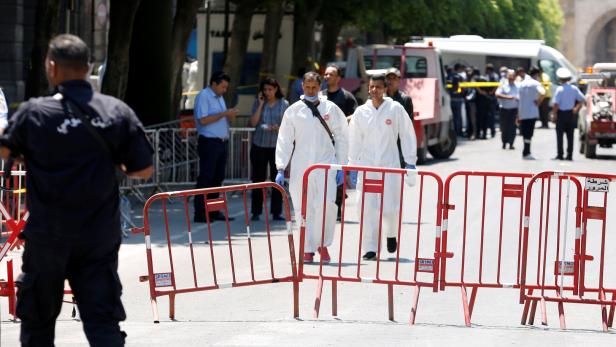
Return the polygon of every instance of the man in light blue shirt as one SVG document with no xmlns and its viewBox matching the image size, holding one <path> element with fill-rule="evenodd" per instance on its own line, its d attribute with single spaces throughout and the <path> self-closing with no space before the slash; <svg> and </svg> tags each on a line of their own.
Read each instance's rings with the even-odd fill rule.
<svg viewBox="0 0 616 347">
<path fill-rule="evenodd" d="M 210 81 L 210 86 L 201 91 L 195 99 L 195 106 L 194 110 L 196 125 L 198 133 L 199 172 L 196 188 L 202 188 L 217 187 L 221 186 L 224 179 L 228 152 L 229 122 L 234 120 L 238 113 L 237 109 L 227 109 L 223 96 L 227 90 L 230 78 L 225 72 L 219 71 L 212 74 Z M 206 222 L 204 199 L 201 195 L 194 198 L 194 223 L 200 223 Z M 221 220 L 234 220 L 230 217 L 225 217 L 220 211 L 209 214 L 210 221 Z M 207 199 L 218 198 L 218 193 L 208 194 Z"/>
<path fill-rule="evenodd" d="M 0 134 L 2 134 L 8 125 L 8 104 L 1 88 L 0 89 Z"/>
<path fill-rule="evenodd" d="M 529 72 L 530 78 L 524 79 L 520 83 L 518 87 L 519 98 L 518 117 L 520 124 L 520 131 L 524 140 L 523 159 L 530 160 L 536 159 L 531 154 L 531 140 L 534 133 L 535 124 L 539 116 L 539 111 L 538 107 L 545 96 L 546 91 L 539 81 L 540 71 L 537 67 L 532 67 Z"/>
<path fill-rule="evenodd" d="M 516 77 L 514 69 L 509 69 L 506 73 L 506 78 L 497 89 L 495 93 L 500 105 L 500 119 L 499 123 L 501 132 L 502 148 L 505 149 L 508 143 L 510 149 L 514 149 L 513 143 L 514 144 L 516 133 L 516 125 L 515 123 L 518 111 L 519 97 L 518 87 L 515 81 Z"/>
<path fill-rule="evenodd" d="M 557 146 L 557 156 L 553 159 L 558 160 L 563 160 L 563 134 L 566 134 L 567 140 L 567 153 L 566 160 L 572 160 L 574 134 L 574 130 L 577 124 L 577 119 L 576 115 L 579 109 L 583 104 L 585 97 L 577 87 L 568 83 L 572 76 L 569 70 L 565 68 L 559 68 L 556 73 L 561 85 L 557 87 L 553 97 L 553 105 L 552 112 L 553 120 L 556 124 Z"/>
</svg>

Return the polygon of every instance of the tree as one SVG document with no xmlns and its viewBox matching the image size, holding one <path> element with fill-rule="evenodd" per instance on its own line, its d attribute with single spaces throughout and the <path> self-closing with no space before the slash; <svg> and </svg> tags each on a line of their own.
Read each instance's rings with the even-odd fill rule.
<svg viewBox="0 0 616 347">
<path fill-rule="evenodd" d="M 31 51 L 26 86 L 26 98 L 35 97 L 44 94 L 48 88 L 48 83 L 46 77 L 44 63 L 49 42 L 54 35 L 57 34 L 60 0 L 38 0 L 36 8 L 36 18 L 34 30 L 34 43 Z"/>
<path fill-rule="evenodd" d="M 105 71 L 102 88 L 103 93 L 114 96 L 123 100 L 128 83 L 129 69 L 129 54 L 133 31 L 133 26 L 135 15 L 141 0 L 110 0 L 110 17 L 107 55 Z"/>
<path fill-rule="evenodd" d="M 246 54 L 252 21 L 252 17 L 260 1 L 254 0 L 242 0 L 244 1 L 235 0 L 236 8 L 233 20 L 230 47 L 225 61 L 223 70 L 229 74 L 231 79 L 227 93 L 225 95 L 225 100 L 227 105 L 231 105 L 235 99 L 243 65 Z"/>
<path fill-rule="evenodd" d="M 182 87 L 181 81 L 183 65 L 186 58 L 186 51 L 191 31 L 195 26 L 197 11 L 203 0 L 177 0 L 171 35 L 171 83 L 169 88 L 172 109 L 170 111 L 172 115 L 177 113 L 180 104 Z"/>
<path fill-rule="evenodd" d="M 310 55 L 313 41 L 314 43 L 314 29 L 316 18 L 319 13 L 323 0 L 296 0 L 294 3 L 294 28 L 293 49 L 291 75 L 298 76 L 302 69 L 310 69 L 309 62 L 315 58 Z"/>
<path fill-rule="evenodd" d="M 276 69 L 276 62 L 279 38 L 281 25 L 284 14 L 284 0 L 270 0 L 265 5 L 266 9 L 266 13 L 263 32 L 263 44 L 260 71 L 261 76 L 266 75 L 274 74 Z"/>
</svg>

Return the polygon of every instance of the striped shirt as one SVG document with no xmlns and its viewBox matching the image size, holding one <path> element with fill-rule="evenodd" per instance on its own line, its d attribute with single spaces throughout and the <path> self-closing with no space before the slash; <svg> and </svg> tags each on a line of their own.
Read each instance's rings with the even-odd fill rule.
<svg viewBox="0 0 616 347">
<path fill-rule="evenodd" d="M 289 104 L 287 100 L 283 99 L 279 99 L 271 106 L 266 102 L 264 104 L 259 122 L 256 126 L 256 129 L 253 138 L 253 144 L 260 147 L 271 148 L 275 148 L 277 141 L 278 131 L 274 131 L 266 130 L 265 127 L 270 127 L 274 125 L 279 126 L 281 125 L 283 115 Z M 252 114 L 255 113 L 259 105 L 258 100 L 255 100 L 252 110 Z"/>
</svg>

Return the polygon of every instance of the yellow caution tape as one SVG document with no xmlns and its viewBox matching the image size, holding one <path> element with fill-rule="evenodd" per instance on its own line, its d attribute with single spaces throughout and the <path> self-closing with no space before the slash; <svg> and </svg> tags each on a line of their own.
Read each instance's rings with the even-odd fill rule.
<svg viewBox="0 0 616 347">
<path fill-rule="evenodd" d="M 492 87 L 496 87 L 500 86 L 501 82 L 460 82 L 459 84 L 458 82 L 459 89 L 466 88 L 473 88 Z M 543 82 L 542 84 L 547 87 L 551 86 L 551 82 Z M 453 84 L 449 83 L 445 86 L 449 89 L 453 88 Z"/>
</svg>

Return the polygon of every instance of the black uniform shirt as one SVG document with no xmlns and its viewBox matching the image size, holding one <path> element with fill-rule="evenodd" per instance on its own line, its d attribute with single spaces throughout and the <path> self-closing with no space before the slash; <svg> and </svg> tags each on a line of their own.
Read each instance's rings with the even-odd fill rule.
<svg viewBox="0 0 616 347">
<path fill-rule="evenodd" d="M 402 105 L 409 116 L 411 120 L 413 120 L 414 114 L 414 109 L 411 97 L 405 93 L 399 90 L 398 90 L 392 95 L 387 95 L 390 97 L 395 101 L 396 101 Z"/>
<path fill-rule="evenodd" d="M 343 112 L 347 116 L 353 114 L 358 105 L 356 100 L 354 96 L 350 92 L 343 88 L 339 88 L 336 92 L 331 93 L 327 91 L 327 99 L 335 103 Z"/>
<path fill-rule="evenodd" d="M 93 92 L 88 82 L 81 80 L 64 82 L 58 87 L 66 97 L 59 96 L 35 98 L 25 102 L 11 118 L 7 129 L 1 140 L 2 144 L 10 149 L 13 155 L 22 155 L 26 165 L 27 204 L 30 215 L 23 234 L 28 241 L 49 243 L 68 242 L 89 242 L 117 241 L 120 236 L 119 195 L 115 171 L 118 164 L 124 164 L 128 172 L 139 171 L 152 165 L 152 149 L 145 136 L 142 125 L 132 110 L 123 102 L 112 97 Z M 82 123 L 75 103 L 80 104 L 95 129 L 108 144 L 109 151 Z"/>
</svg>

